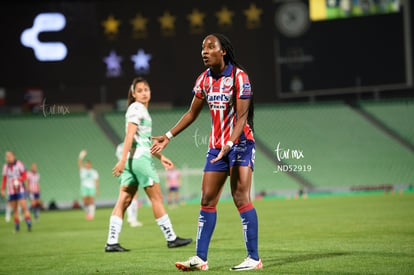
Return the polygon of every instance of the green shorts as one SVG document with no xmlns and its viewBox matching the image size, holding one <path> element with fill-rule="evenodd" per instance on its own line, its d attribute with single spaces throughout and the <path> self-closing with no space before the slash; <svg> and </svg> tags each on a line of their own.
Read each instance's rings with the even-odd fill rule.
<svg viewBox="0 0 414 275">
<path fill-rule="evenodd" d="M 96 189 L 95 187 L 89 188 L 90 187 L 81 186 L 81 196 L 84 197 L 95 197 L 96 193 Z"/>
<path fill-rule="evenodd" d="M 137 159 L 128 159 L 126 164 L 124 170 L 119 179 L 119 183 L 123 186 L 134 186 L 132 185 L 140 186 L 144 188 L 160 182 L 159 178 L 157 174 L 153 160 L 153 157 L 144 155 Z"/>
</svg>

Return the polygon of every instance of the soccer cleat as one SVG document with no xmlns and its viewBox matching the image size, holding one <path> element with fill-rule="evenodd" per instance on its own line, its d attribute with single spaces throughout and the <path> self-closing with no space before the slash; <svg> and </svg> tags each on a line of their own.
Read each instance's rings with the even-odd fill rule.
<svg viewBox="0 0 414 275">
<path fill-rule="evenodd" d="M 204 270 L 204 271 L 208 270 L 208 262 L 203 260 L 197 256 L 192 256 L 194 257 L 190 257 L 189 260 L 182 262 L 176 262 L 175 265 L 178 269 L 183 271 L 187 271 Z"/>
<path fill-rule="evenodd" d="M 118 243 L 116 244 L 111 244 L 113 245 L 107 244 L 106 244 L 105 248 L 105 252 L 127 252 L 131 250 L 124 248 Z"/>
<path fill-rule="evenodd" d="M 242 263 L 238 265 L 231 268 L 230 267 L 230 271 L 242 271 L 249 270 L 262 269 L 263 267 L 261 259 L 260 259 L 257 261 L 249 257 L 247 257 Z"/>
<path fill-rule="evenodd" d="M 193 241 L 192 240 L 191 238 L 186 238 L 188 239 L 181 238 L 177 236 L 175 240 L 173 241 L 168 241 L 167 244 L 168 248 L 174 248 L 188 245 L 189 244 Z"/>
</svg>

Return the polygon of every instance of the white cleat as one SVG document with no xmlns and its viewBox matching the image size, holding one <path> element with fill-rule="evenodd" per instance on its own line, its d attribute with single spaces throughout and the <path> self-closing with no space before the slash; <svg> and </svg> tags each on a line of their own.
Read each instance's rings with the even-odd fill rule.
<svg viewBox="0 0 414 275">
<path fill-rule="evenodd" d="M 189 260 L 182 262 L 176 262 L 175 265 L 179 270 L 186 271 L 204 270 L 208 270 L 208 262 L 203 260 L 197 256 L 192 256 L 194 257 L 190 257 Z"/>
<path fill-rule="evenodd" d="M 251 270 L 262 269 L 263 267 L 261 259 L 260 259 L 257 261 L 249 257 L 247 257 L 242 263 L 238 265 L 231 268 L 230 267 L 230 271 L 240 271 Z"/>
</svg>

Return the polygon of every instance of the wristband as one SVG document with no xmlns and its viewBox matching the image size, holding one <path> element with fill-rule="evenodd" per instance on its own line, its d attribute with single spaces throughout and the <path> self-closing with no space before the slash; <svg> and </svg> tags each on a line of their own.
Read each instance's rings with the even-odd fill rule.
<svg viewBox="0 0 414 275">
<path fill-rule="evenodd" d="M 170 140 L 173 138 L 173 134 L 169 131 L 164 135 Z"/>
<path fill-rule="evenodd" d="M 226 144 L 227 145 L 231 148 L 232 148 L 233 144 L 233 142 L 229 140 L 228 140 Z"/>
</svg>

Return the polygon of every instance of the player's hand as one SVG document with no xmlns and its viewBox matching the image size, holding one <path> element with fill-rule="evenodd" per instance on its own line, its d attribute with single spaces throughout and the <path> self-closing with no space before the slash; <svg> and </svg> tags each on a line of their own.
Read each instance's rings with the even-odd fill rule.
<svg viewBox="0 0 414 275">
<path fill-rule="evenodd" d="M 118 177 L 121 175 L 125 167 L 125 162 L 119 161 L 114 167 L 112 170 L 112 172 L 113 176 Z"/>
<path fill-rule="evenodd" d="M 151 154 L 154 154 L 159 153 L 168 145 L 169 141 L 169 139 L 164 135 L 165 136 L 160 136 L 152 137 L 153 143 L 151 147 Z"/>
<path fill-rule="evenodd" d="M 231 149 L 232 148 L 228 145 L 224 145 L 226 146 L 222 147 L 221 151 L 219 153 L 216 158 L 213 159 L 209 162 L 214 163 L 218 161 L 228 154 L 228 153 Z"/>
<path fill-rule="evenodd" d="M 80 151 L 79 155 L 79 159 L 82 159 L 82 161 L 87 154 L 87 151 L 84 149 Z"/>
<path fill-rule="evenodd" d="M 5 190 L 1 190 L 1 195 L 4 199 L 5 195 Z"/>
<path fill-rule="evenodd" d="M 174 164 L 173 163 L 171 160 L 162 155 L 160 160 L 166 171 L 167 170 L 168 170 L 172 168 Z"/>
</svg>

